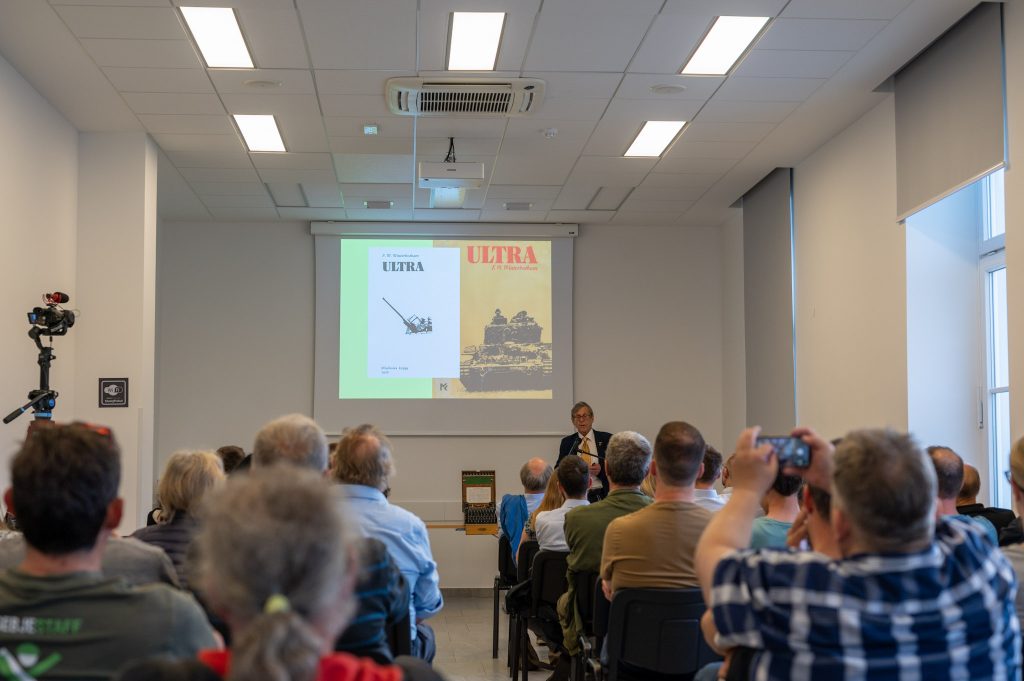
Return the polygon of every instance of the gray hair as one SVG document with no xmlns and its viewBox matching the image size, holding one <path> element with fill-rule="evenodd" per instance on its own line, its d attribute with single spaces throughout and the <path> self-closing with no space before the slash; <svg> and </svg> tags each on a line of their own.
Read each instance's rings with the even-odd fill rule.
<svg viewBox="0 0 1024 681">
<path fill-rule="evenodd" d="M 395 474 L 395 468 L 391 453 L 391 444 L 387 436 L 373 425 L 364 424 L 359 426 L 345 429 L 335 451 L 332 475 L 339 482 L 349 484 L 360 484 L 384 491 L 389 485 L 390 478 Z"/>
<path fill-rule="evenodd" d="M 937 490 L 936 475 L 932 463 L 910 435 L 887 430 L 856 430 L 845 436 L 834 453 L 833 504 L 845 512 L 866 543 L 875 550 L 905 552 L 909 546 L 930 540 L 934 531 L 934 516 Z"/>
<path fill-rule="evenodd" d="M 310 623 L 314 618 L 331 616 L 336 626 L 343 627 L 355 610 L 355 599 L 346 599 L 340 613 L 336 608 L 344 589 L 351 589 L 352 580 L 346 576 L 351 562 L 352 535 L 338 497 L 321 475 L 290 465 L 280 464 L 256 469 L 244 476 L 233 477 L 224 487 L 211 493 L 204 511 L 203 525 L 196 539 L 199 580 L 207 600 L 216 608 L 225 611 L 233 622 L 240 623 L 232 645 L 232 667 L 228 679 L 270 679 L 274 681 L 313 678 L 324 642 Z M 280 611 L 266 612 L 268 602 L 282 601 Z"/>
<path fill-rule="evenodd" d="M 328 447 L 326 437 L 322 429 L 310 418 L 301 414 L 290 414 L 272 420 L 261 428 L 256 437 L 253 452 L 253 465 L 258 466 L 267 466 L 283 461 L 309 468 L 318 472 L 326 471 L 328 462 Z"/>
<path fill-rule="evenodd" d="M 592 407 L 587 403 L 583 401 L 579 401 L 573 405 L 570 413 L 572 417 L 581 409 L 586 408 L 590 416 L 593 417 L 594 413 Z"/>
<path fill-rule="evenodd" d="M 613 435 L 608 442 L 605 465 L 609 481 L 619 485 L 630 486 L 637 486 L 641 484 L 646 476 L 649 468 L 652 456 L 652 448 L 650 442 L 641 434 L 631 431 L 622 431 Z"/>
<path fill-rule="evenodd" d="M 520 470 L 520 480 L 525 491 L 529 493 L 543 493 L 552 474 L 553 470 L 551 465 L 536 457 L 525 463 Z M 545 464 L 542 468 L 534 464 L 535 461 L 539 461 Z M 539 472 L 535 473 L 536 468 Z"/>
</svg>

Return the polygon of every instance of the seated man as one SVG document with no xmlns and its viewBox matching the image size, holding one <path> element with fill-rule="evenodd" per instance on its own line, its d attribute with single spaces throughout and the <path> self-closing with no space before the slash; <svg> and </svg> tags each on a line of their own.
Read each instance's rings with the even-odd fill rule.
<svg viewBox="0 0 1024 681">
<path fill-rule="evenodd" d="M 722 455 L 718 450 L 707 444 L 703 462 L 703 472 L 695 483 L 694 500 L 696 504 L 712 512 L 719 510 L 725 504 L 727 499 L 719 494 L 714 486 L 716 481 L 720 478 L 724 469 Z"/>
<path fill-rule="evenodd" d="M 958 514 L 974 517 L 982 517 L 986 519 L 1000 532 L 1016 520 L 1016 516 L 1012 510 L 993 507 L 986 507 L 977 501 L 977 496 L 980 490 L 980 475 L 974 466 L 964 463 L 964 479 L 963 484 L 956 500 L 956 509 Z"/>
<path fill-rule="evenodd" d="M 695 503 L 694 485 L 702 470 L 705 442 L 697 428 L 685 422 L 668 422 L 661 428 L 656 438 L 651 469 L 656 481 L 654 503 L 634 513 L 617 518 L 609 524 L 604 540 L 601 564 L 602 587 L 610 600 L 615 591 L 624 588 L 681 588 L 698 586 L 694 558 L 698 540 L 713 514 Z"/>
<path fill-rule="evenodd" d="M 507 494 L 502 497 L 499 508 L 499 524 L 501 534 L 509 538 L 513 557 L 517 555 L 523 529 L 529 516 L 540 504 L 552 472 L 552 467 L 541 458 L 535 457 L 524 464 L 520 471 L 520 478 L 524 492 L 519 495 Z"/>
<path fill-rule="evenodd" d="M 130 660 L 161 654 L 177 657 L 193 657 L 202 649 L 215 645 L 214 635 L 201 608 L 189 595 L 160 583 L 135 588 L 118 579 L 101 575 L 102 554 L 112 531 L 122 520 L 122 500 L 116 497 L 120 476 L 120 452 L 109 430 L 81 424 L 43 427 L 30 434 L 10 465 L 12 486 L 5 494 L 6 504 L 15 511 L 26 543 L 25 558 L 18 567 L 0 572 L 0 653 L 6 678 L 108 679 Z"/>
<path fill-rule="evenodd" d="M 357 543 L 366 542 L 355 552 L 360 562 L 355 594 L 359 606 L 352 621 L 335 643 L 334 649 L 373 659 L 383 663 L 391 661 L 392 655 L 387 638 L 387 628 L 399 622 L 408 611 L 410 601 L 407 584 L 384 544 L 358 537 Z M 259 468 L 283 462 L 312 470 L 321 475 L 326 473 L 329 460 L 327 438 L 317 423 L 304 415 L 290 414 L 273 420 L 262 427 L 255 439 L 252 464 Z"/>
<path fill-rule="evenodd" d="M 434 631 L 423 621 L 439 612 L 443 606 L 436 563 L 433 559 L 426 527 L 420 518 L 400 507 L 389 503 L 383 492 L 390 487 L 390 478 L 394 473 L 390 442 L 384 434 L 369 424 L 345 430 L 338 444 L 332 474 L 345 490 L 355 522 L 365 535 L 384 542 L 409 586 L 412 595 L 409 610 L 412 639 L 412 654 L 430 662 L 436 653 Z"/>
<path fill-rule="evenodd" d="M 946 516 L 954 516 L 977 524 L 984 530 L 994 545 L 998 546 L 998 534 L 996 529 L 990 521 L 983 517 L 972 517 L 960 514 L 956 507 L 956 501 L 964 480 L 964 464 L 962 458 L 952 449 L 942 446 L 930 446 L 926 450 L 933 464 L 937 479 L 937 496 L 936 513 L 937 517 Z"/>
<path fill-rule="evenodd" d="M 588 505 L 588 490 L 590 482 L 590 468 L 580 457 L 564 457 L 558 466 L 556 475 L 558 487 L 565 500 L 559 508 L 538 513 L 535 520 L 536 534 L 540 550 L 563 552 L 570 551 L 565 538 L 564 523 L 566 514 L 574 508 Z"/>
<path fill-rule="evenodd" d="M 812 446 L 811 466 L 806 469 L 783 469 L 831 495 L 831 529 L 842 557 L 837 560 L 820 553 L 747 550 L 756 509 L 778 472 L 778 461 L 769 445 L 756 446 L 757 427 L 741 433 L 732 472 L 734 492 L 726 507 L 714 516 L 699 543 L 697 567 L 708 611 L 703 620 L 705 639 L 733 652 L 729 663 L 750 669 L 730 669 L 730 674 L 773 681 L 792 678 L 933 679 L 970 678 L 1007 679 L 1019 677 L 1021 644 L 1012 598 L 1017 583 L 1011 567 L 975 524 L 935 515 L 937 488 L 934 466 L 909 436 L 877 429 L 849 433 L 836 449 L 808 428 L 793 431 Z"/>
<path fill-rule="evenodd" d="M 558 613 L 564 635 L 562 644 L 570 656 L 579 654 L 578 639 L 582 629 L 581 619 L 576 604 L 575 578 L 578 573 L 599 572 L 605 532 L 609 523 L 616 518 L 632 513 L 648 506 L 652 501 L 639 488 L 649 469 L 651 457 L 651 446 L 647 439 L 638 433 L 627 431 L 614 434 L 609 440 L 605 464 L 610 490 L 606 498 L 598 502 L 573 509 L 565 516 L 564 527 L 565 536 L 569 549 L 567 576 L 568 591 L 558 600 Z M 554 679 L 567 679 L 570 667 L 569 656 L 562 656 L 555 670 Z"/>
<path fill-rule="evenodd" d="M 753 524 L 750 548 L 786 547 L 787 534 L 800 511 L 798 497 L 803 481 L 799 476 L 785 475 L 780 472 L 763 501 L 765 515 L 756 519 Z"/>
</svg>

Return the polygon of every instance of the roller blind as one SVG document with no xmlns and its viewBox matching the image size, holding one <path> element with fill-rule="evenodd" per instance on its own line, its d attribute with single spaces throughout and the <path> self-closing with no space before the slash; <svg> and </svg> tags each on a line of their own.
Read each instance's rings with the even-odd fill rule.
<svg viewBox="0 0 1024 681">
<path fill-rule="evenodd" d="M 897 177 L 897 204 L 900 221 L 1005 164 L 1004 73 L 1001 4 L 982 3 L 898 73 L 895 78 Z"/>
</svg>

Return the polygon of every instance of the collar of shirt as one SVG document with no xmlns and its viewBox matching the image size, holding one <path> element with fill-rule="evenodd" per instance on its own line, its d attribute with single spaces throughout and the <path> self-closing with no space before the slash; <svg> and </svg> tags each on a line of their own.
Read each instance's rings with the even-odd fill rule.
<svg viewBox="0 0 1024 681">
<path fill-rule="evenodd" d="M 589 501 L 586 499 L 566 499 L 563 503 L 562 508 L 572 508 L 577 506 L 588 505 Z"/>
<path fill-rule="evenodd" d="M 701 498 L 718 499 L 719 495 L 717 491 L 713 488 L 709 489 L 704 489 L 694 488 L 694 494 L 695 498 Z"/>
<path fill-rule="evenodd" d="M 356 499 L 364 499 L 381 503 L 388 503 L 386 498 L 380 490 L 369 486 L 356 484 L 342 484 L 346 494 L 349 498 Z"/>
</svg>

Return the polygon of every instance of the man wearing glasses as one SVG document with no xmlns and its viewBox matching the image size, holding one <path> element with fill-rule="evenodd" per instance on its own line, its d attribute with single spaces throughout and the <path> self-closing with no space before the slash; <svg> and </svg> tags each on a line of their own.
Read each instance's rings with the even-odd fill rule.
<svg viewBox="0 0 1024 681">
<path fill-rule="evenodd" d="M 588 403 L 580 401 L 576 403 L 571 410 L 571 420 L 576 432 L 561 439 L 558 459 L 555 465 L 568 455 L 578 455 L 589 465 L 592 482 L 587 498 L 591 503 L 601 500 L 607 495 L 608 483 L 603 463 L 611 433 L 593 430 L 594 412 Z"/>
</svg>

